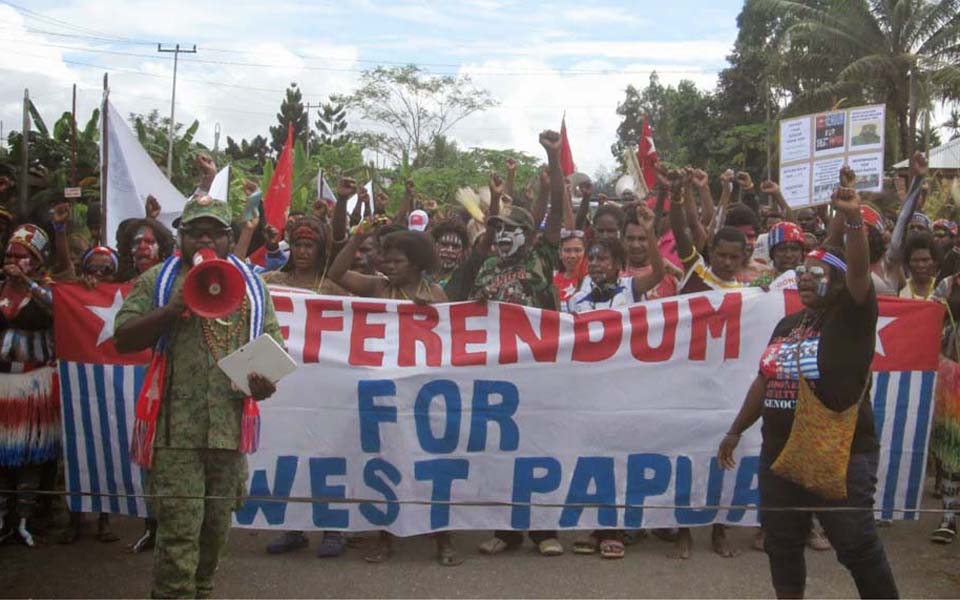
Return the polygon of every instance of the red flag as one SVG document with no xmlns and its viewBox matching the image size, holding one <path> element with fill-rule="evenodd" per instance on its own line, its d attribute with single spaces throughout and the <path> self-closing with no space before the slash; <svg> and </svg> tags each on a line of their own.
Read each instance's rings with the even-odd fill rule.
<svg viewBox="0 0 960 600">
<path fill-rule="evenodd" d="M 292 125 L 288 125 L 288 135 L 278 160 L 268 189 L 263 200 L 266 223 L 282 231 L 285 226 L 291 203 L 293 164 L 293 130 Z"/>
<path fill-rule="evenodd" d="M 575 170 L 574 162 L 572 157 L 572 153 L 567 135 L 565 120 L 565 115 L 562 120 L 560 136 L 561 138 L 561 152 L 560 159 L 561 169 L 564 176 L 569 176 L 573 174 Z"/>
<path fill-rule="evenodd" d="M 655 165 L 659 160 L 656 150 L 651 129 L 646 115 L 644 115 L 642 125 L 642 132 L 637 153 L 637 157 L 647 188 L 653 190 L 657 183 Z"/>
<path fill-rule="evenodd" d="M 263 199 L 263 206 L 265 223 L 276 228 L 278 232 L 283 232 L 291 204 L 293 164 L 293 131 L 292 124 L 288 124 L 288 135 L 275 167 L 269 187 Z M 249 259 L 257 265 L 264 266 L 265 262 L 265 248 L 261 247 L 250 254 Z"/>
<path fill-rule="evenodd" d="M 115 317 L 132 285 L 100 283 L 94 290 L 79 284 L 56 283 L 53 288 L 54 300 L 54 334 L 56 355 L 59 359 L 76 362 L 121 365 L 147 364 L 150 360 L 151 351 L 147 350 L 134 354 L 121 354 L 116 351 L 113 339 Z"/>
</svg>

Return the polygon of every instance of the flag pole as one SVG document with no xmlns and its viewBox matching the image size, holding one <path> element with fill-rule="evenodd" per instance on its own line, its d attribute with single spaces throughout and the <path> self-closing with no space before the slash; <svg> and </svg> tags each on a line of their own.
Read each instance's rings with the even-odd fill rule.
<svg viewBox="0 0 960 600">
<path fill-rule="evenodd" d="M 30 101 L 28 89 L 24 89 L 21 137 L 21 163 L 19 183 L 19 217 L 26 220 L 27 214 L 27 207 L 29 199 L 29 145 L 31 122 L 29 108 Z"/>
<path fill-rule="evenodd" d="M 109 86 L 108 73 L 104 73 L 103 82 L 103 95 L 101 111 L 101 138 L 100 193 L 101 225 L 99 238 L 97 242 L 98 245 L 102 244 L 106 236 L 107 218 L 107 198 L 109 175 L 108 167 L 109 151 L 109 138 L 107 113 L 108 109 Z"/>
</svg>

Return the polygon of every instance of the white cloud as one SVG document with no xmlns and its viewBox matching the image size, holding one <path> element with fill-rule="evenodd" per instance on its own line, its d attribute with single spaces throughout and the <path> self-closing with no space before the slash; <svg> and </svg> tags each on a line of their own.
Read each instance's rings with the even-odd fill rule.
<svg viewBox="0 0 960 600">
<path fill-rule="evenodd" d="M 614 25 L 619 24 L 636 26 L 636 25 L 648 22 L 635 12 L 628 12 L 620 8 L 596 6 L 598 7 L 582 7 L 565 9 L 562 13 L 563 20 L 572 25 L 597 24 L 605 24 Z"/>
</svg>

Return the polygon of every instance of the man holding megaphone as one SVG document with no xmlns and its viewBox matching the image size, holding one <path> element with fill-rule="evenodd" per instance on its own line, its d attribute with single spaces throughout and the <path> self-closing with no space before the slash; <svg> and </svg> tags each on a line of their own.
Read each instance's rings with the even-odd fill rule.
<svg viewBox="0 0 960 600">
<path fill-rule="evenodd" d="M 155 351 L 137 402 L 131 452 L 132 460 L 149 471 L 149 493 L 159 496 L 150 505 L 158 523 L 152 597 L 210 597 L 214 575 L 231 523 L 231 512 L 238 502 L 204 497 L 236 497 L 245 488 L 246 454 L 256 449 L 259 432 L 259 413 L 256 403 L 273 395 L 275 384 L 257 373 L 248 376 L 249 396 L 237 390 L 217 362 L 264 332 L 282 345 L 283 341 L 269 293 L 262 280 L 231 252 L 234 243 L 229 205 L 199 192 L 187 202 L 177 225 L 182 256 L 173 256 L 142 274 L 115 319 L 115 344 L 119 352 L 135 352 L 151 347 Z"/>
</svg>

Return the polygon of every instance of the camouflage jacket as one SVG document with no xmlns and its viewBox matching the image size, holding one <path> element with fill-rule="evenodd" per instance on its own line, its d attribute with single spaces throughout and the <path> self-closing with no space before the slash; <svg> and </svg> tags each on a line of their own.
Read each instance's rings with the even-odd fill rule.
<svg viewBox="0 0 960 600">
<path fill-rule="evenodd" d="M 504 258 L 492 256 L 485 260 L 476 277 L 470 299 L 497 301 L 532 307 L 558 310 L 557 295 L 553 285 L 553 274 L 558 262 L 557 248 L 542 238 L 532 248 L 522 254 Z"/>
<path fill-rule="evenodd" d="M 233 388 L 229 378 L 217 367 L 217 361 L 249 341 L 249 300 L 242 307 L 227 317 L 213 322 L 214 332 L 225 337 L 222 351 L 215 357 L 205 340 L 201 318 L 194 315 L 185 320 L 178 319 L 168 332 L 166 345 L 167 369 L 164 384 L 165 390 L 158 421 L 155 447 L 190 449 L 238 449 L 240 438 L 243 394 Z M 144 315 L 154 309 L 154 294 L 161 265 L 157 265 L 140 276 L 116 317 L 114 326 L 118 328 L 131 319 Z M 271 299 L 267 291 L 265 305 L 264 332 L 272 336 L 280 345 L 284 343 Z M 187 270 L 182 270 L 173 284 L 172 296 L 181 289 Z"/>
</svg>

